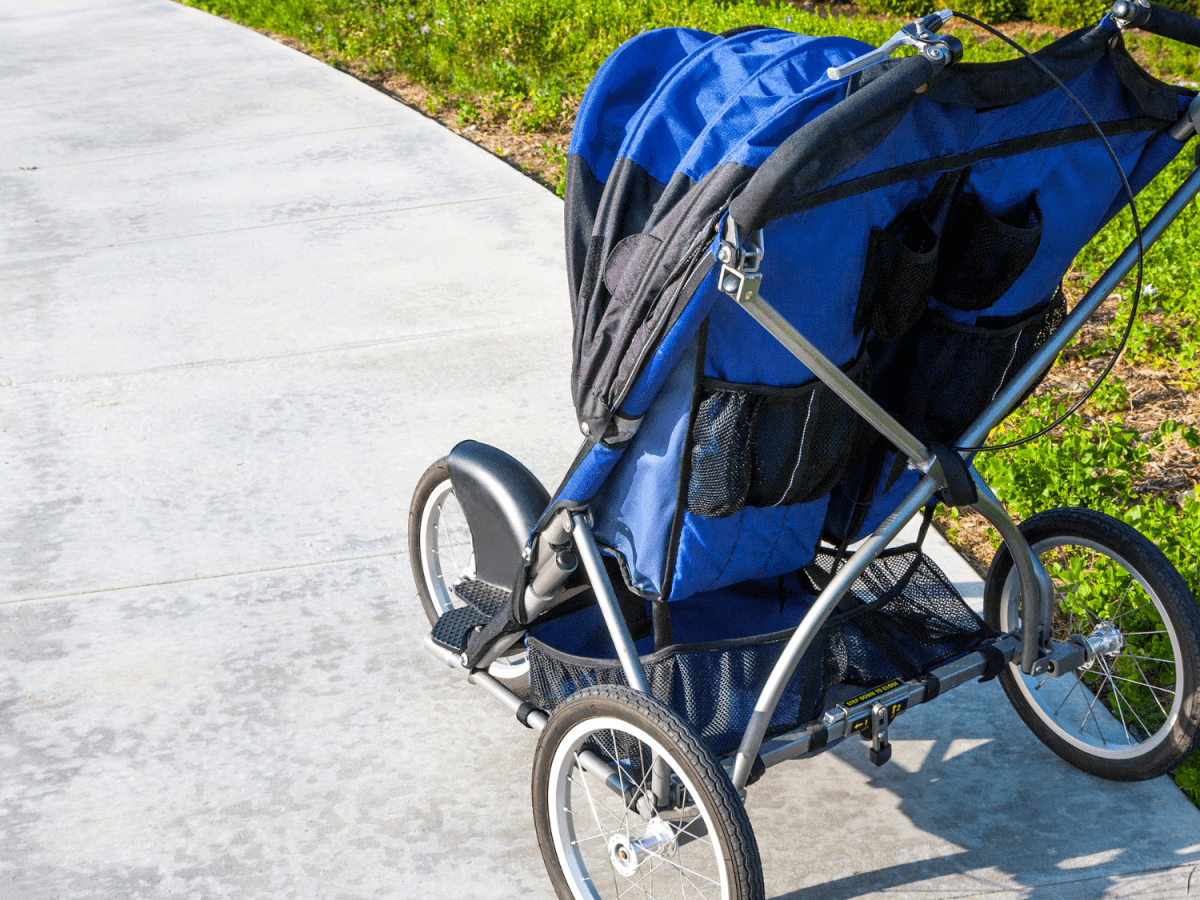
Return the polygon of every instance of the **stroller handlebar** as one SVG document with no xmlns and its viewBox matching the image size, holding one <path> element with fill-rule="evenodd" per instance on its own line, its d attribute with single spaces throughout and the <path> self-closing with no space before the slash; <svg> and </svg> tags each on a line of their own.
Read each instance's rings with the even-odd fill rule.
<svg viewBox="0 0 1200 900">
<path fill-rule="evenodd" d="M 1113 18 L 1122 29 L 1133 27 L 1164 37 L 1194 46 L 1200 47 L 1200 20 L 1188 14 L 1142 0 L 1116 0 L 1112 8 Z"/>
</svg>

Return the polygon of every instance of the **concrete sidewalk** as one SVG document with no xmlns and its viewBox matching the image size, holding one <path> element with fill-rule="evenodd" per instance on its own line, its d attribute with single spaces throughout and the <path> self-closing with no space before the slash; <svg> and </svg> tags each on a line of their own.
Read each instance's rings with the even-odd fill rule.
<svg viewBox="0 0 1200 900">
<path fill-rule="evenodd" d="M 423 468 L 466 436 L 497 444 L 523 460 L 547 483 L 556 483 L 579 443 L 568 393 L 570 334 L 558 199 L 493 157 L 350 77 L 233 24 L 163 0 L 0 0 L 0 205 L 0 306 L 0 647 L 0 898 L 552 897 L 533 833 L 528 786 L 535 736 L 419 648 L 425 627 L 405 553 L 408 497 Z M 858 743 L 773 771 L 748 797 L 771 897 L 1183 897 L 1200 854 L 1200 816 L 1168 782 L 1109 785 L 1072 770 L 1034 740 L 993 683 L 970 686 L 908 714 L 896 725 L 894 764 L 875 770 Z M 979 584 L 944 547 L 938 557 L 971 595 Z"/>
</svg>

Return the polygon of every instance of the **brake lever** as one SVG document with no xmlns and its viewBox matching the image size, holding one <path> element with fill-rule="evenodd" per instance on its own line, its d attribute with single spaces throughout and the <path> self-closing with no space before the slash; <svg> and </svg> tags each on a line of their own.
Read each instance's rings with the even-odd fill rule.
<svg viewBox="0 0 1200 900">
<path fill-rule="evenodd" d="M 887 59 L 902 46 L 911 46 L 935 63 L 947 64 L 961 58 L 962 46 L 956 38 L 935 34 L 954 15 L 950 9 L 944 9 L 905 25 L 881 46 L 840 66 L 827 68 L 827 76 L 834 81 L 840 80 L 877 64 Z"/>
</svg>

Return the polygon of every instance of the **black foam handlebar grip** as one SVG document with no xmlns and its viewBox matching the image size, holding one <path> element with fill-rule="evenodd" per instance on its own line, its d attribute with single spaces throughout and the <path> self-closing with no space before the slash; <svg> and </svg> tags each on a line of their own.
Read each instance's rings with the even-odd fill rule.
<svg viewBox="0 0 1200 900">
<path fill-rule="evenodd" d="M 773 208 L 781 194 L 794 183 L 794 189 L 787 193 L 792 197 L 817 190 L 831 178 L 865 156 L 877 142 L 869 136 L 883 126 L 889 131 L 915 100 L 916 92 L 928 85 L 944 66 L 919 55 L 900 59 L 884 73 L 800 128 L 775 149 L 750 179 L 745 188 L 730 204 L 730 215 L 743 236 L 748 236 L 776 217 Z M 839 147 L 839 153 L 831 154 L 830 147 Z"/>
<path fill-rule="evenodd" d="M 1149 10 L 1139 6 L 1131 13 L 1132 25 L 1142 30 L 1164 37 L 1194 46 L 1200 47 L 1200 20 L 1190 15 L 1156 4 L 1150 4 Z M 1136 6 L 1126 0 L 1125 6 Z M 1119 14 L 1115 7 L 1113 12 Z"/>
</svg>

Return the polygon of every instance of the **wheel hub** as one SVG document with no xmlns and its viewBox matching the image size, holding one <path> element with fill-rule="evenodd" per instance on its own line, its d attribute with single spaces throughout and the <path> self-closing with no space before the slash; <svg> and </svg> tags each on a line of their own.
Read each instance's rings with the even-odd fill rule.
<svg viewBox="0 0 1200 900">
<path fill-rule="evenodd" d="M 1111 622 L 1101 622 L 1095 629 L 1091 635 L 1087 637 L 1087 642 L 1093 654 L 1092 658 L 1080 668 L 1083 670 L 1090 669 L 1097 657 L 1104 656 L 1115 658 L 1125 647 L 1124 639 L 1120 629 Z"/>
<path fill-rule="evenodd" d="M 675 830 L 660 817 L 655 817 L 648 824 L 643 837 L 634 839 L 621 834 L 613 835 L 608 840 L 610 859 L 615 869 L 624 877 L 632 877 L 640 865 L 651 856 L 672 856 L 675 851 Z"/>
</svg>

